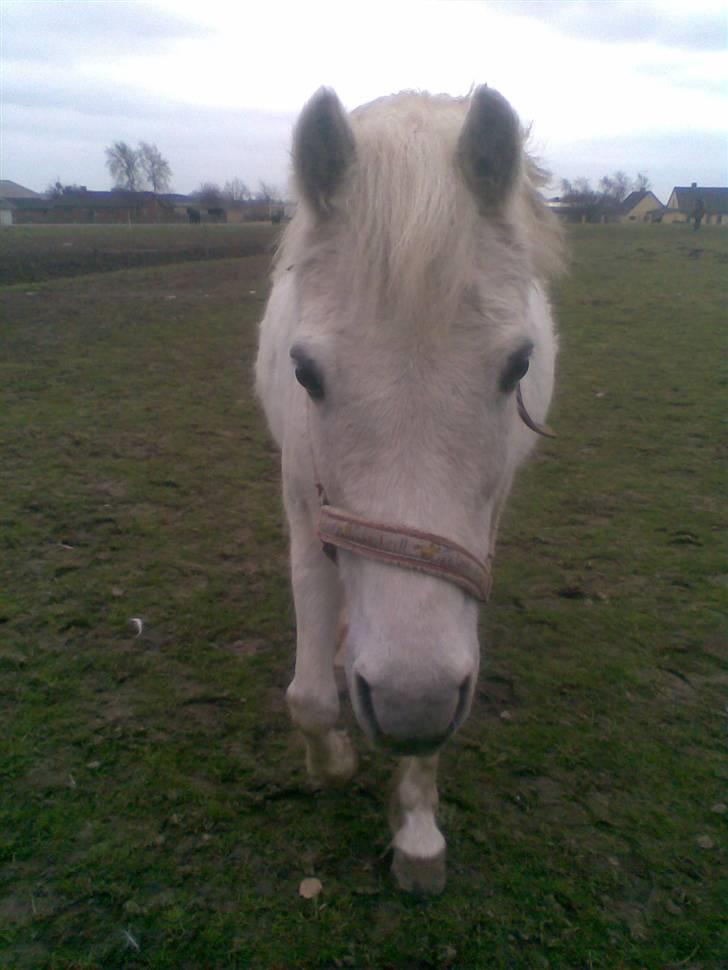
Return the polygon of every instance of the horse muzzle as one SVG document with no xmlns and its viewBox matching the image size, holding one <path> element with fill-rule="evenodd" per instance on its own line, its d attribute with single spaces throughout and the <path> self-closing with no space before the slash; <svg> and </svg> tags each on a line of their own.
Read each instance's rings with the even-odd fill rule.
<svg viewBox="0 0 728 970">
<path fill-rule="evenodd" d="M 419 693 L 398 691 L 390 686 L 373 686 L 361 674 L 353 671 L 352 700 L 359 723 L 370 740 L 394 754 L 404 756 L 422 756 L 434 753 L 453 735 L 467 715 L 471 701 L 474 677 L 467 677 L 458 685 L 438 685 L 436 689 Z"/>
<path fill-rule="evenodd" d="M 410 669 L 405 660 L 394 664 L 386 658 L 384 662 L 354 661 L 349 681 L 351 699 L 360 725 L 370 740 L 399 755 L 422 755 L 434 753 L 455 732 L 469 711 L 477 669 L 476 650 L 453 658 L 446 646 L 451 637 L 444 635 L 442 653 L 431 664 L 423 660 L 422 652 L 409 646 Z M 319 513 L 318 534 L 326 554 L 335 560 L 339 548 L 364 558 L 432 576 L 456 586 L 475 600 L 487 601 L 491 585 L 491 560 L 478 558 L 462 546 L 441 536 L 408 527 L 376 522 L 329 505 L 324 499 Z"/>
</svg>

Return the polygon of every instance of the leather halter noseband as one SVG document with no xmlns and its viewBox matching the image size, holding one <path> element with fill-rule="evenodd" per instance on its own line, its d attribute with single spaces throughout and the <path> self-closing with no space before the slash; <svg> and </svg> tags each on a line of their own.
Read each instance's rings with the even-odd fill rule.
<svg viewBox="0 0 728 970">
<path fill-rule="evenodd" d="M 477 599 L 487 602 L 492 582 L 491 559 L 480 560 L 458 544 L 437 535 L 410 528 L 378 523 L 359 517 L 324 503 L 320 510 L 317 533 L 326 554 L 335 559 L 336 548 L 342 548 L 367 558 L 430 574 L 454 583 Z"/>
<path fill-rule="evenodd" d="M 458 544 L 441 536 L 407 527 L 374 522 L 328 504 L 325 491 L 320 479 L 311 436 L 309 430 L 317 489 L 321 500 L 317 534 L 322 543 L 324 552 L 336 563 L 336 549 L 341 548 L 366 558 L 425 573 L 451 582 L 479 601 L 487 602 L 492 584 L 492 556 L 480 559 Z M 530 429 L 543 436 L 556 437 L 551 429 L 533 420 L 525 408 L 519 383 L 517 388 L 516 399 L 519 416 Z"/>
</svg>

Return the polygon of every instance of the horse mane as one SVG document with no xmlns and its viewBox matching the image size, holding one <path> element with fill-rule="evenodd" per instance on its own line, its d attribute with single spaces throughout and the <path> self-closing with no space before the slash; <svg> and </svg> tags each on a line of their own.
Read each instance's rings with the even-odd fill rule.
<svg viewBox="0 0 728 970">
<path fill-rule="evenodd" d="M 356 144 L 355 159 L 336 198 L 333 215 L 322 222 L 302 203 L 284 236 L 280 257 L 286 263 L 315 262 L 318 253 L 325 253 L 330 267 L 333 255 L 340 284 L 357 305 L 379 303 L 371 309 L 388 318 L 449 321 L 476 280 L 493 279 L 493 298 L 510 283 L 522 289 L 536 278 L 544 282 L 561 268 L 562 242 L 560 228 L 538 190 L 549 179 L 525 150 L 517 186 L 498 215 L 483 216 L 456 163 L 456 149 L 470 99 L 407 91 L 358 107 L 349 117 Z"/>
</svg>

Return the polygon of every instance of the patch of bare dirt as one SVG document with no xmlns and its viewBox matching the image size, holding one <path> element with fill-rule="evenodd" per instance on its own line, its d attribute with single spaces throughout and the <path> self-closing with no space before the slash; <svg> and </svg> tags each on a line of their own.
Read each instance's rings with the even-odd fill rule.
<svg viewBox="0 0 728 970">
<path fill-rule="evenodd" d="M 477 718 L 509 720 L 514 710 L 520 706 L 521 702 L 517 695 L 514 683 L 509 677 L 493 674 L 488 676 L 481 677 L 476 692 L 474 711 Z"/>
<path fill-rule="evenodd" d="M 12 925 L 24 925 L 28 923 L 32 920 L 34 915 L 30 899 L 22 899 L 15 895 L 11 895 L 0 899 L 0 924 L 8 927 Z"/>
<path fill-rule="evenodd" d="M 126 497 L 128 493 L 128 489 L 125 483 L 119 481 L 107 480 L 96 482 L 93 487 L 95 491 L 105 496 L 116 499 L 121 499 Z"/>
<path fill-rule="evenodd" d="M 253 656 L 265 651 L 270 648 L 270 642 L 262 638 L 249 638 L 235 641 L 224 645 L 220 648 L 238 658 L 245 658 Z"/>
</svg>

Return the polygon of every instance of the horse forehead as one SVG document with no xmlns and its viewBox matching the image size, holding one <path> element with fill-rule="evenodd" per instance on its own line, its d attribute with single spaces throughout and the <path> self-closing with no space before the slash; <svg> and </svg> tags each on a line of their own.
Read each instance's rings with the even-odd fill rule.
<svg viewBox="0 0 728 970">
<path fill-rule="evenodd" d="M 370 344 L 360 343 L 361 353 L 336 354 L 336 365 L 332 373 L 332 398 L 341 410 L 340 419 L 345 424 L 372 423 L 383 428 L 396 428 L 398 433 L 416 437 L 417 429 L 444 430 L 454 438 L 472 435 L 472 426 L 479 422 L 495 383 L 495 377 L 489 378 L 489 371 L 496 372 L 498 356 L 490 354 L 487 347 L 475 345 L 454 351 L 446 341 L 427 347 L 425 341 L 413 341 L 410 345 L 400 342 L 374 350 Z"/>
<path fill-rule="evenodd" d="M 353 127 L 355 131 L 369 127 L 390 126 L 393 133 L 402 132 L 402 125 L 415 129 L 419 132 L 432 131 L 439 127 L 449 127 L 465 119 L 469 99 L 411 91 L 403 91 L 398 93 L 380 98 L 354 109 L 350 116 Z"/>
<path fill-rule="evenodd" d="M 429 376 L 464 374 L 495 366 L 525 339 L 525 330 L 515 321 L 490 321 L 471 313 L 465 312 L 448 320 L 409 320 L 405 321 L 372 319 L 354 320 L 348 325 L 333 328 L 329 333 L 319 331 L 322 347 L 326 346 L 326 357 L 333 357 L 342 370 L 356 370 L 364 367 L 367 377 L 380 372 L 387 380 L 393 375 L 406 379 L 423 379 Z"/>
</svg>

